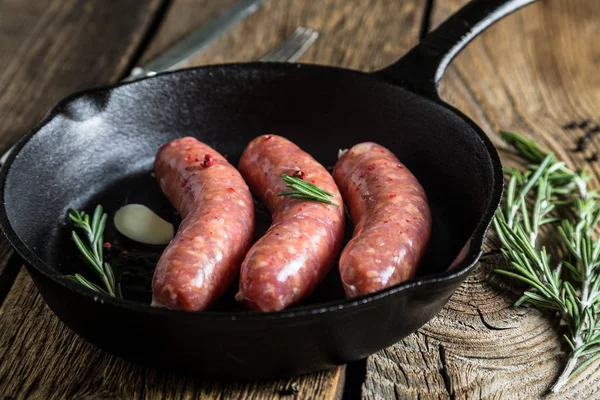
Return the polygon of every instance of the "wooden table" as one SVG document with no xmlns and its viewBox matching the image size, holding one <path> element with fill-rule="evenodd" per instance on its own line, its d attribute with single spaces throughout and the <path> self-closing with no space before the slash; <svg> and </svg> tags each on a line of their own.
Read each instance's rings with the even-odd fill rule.
<svg viewBox="0 0 600 400">
<path fill-rule="evenodd" d="M 521 288 L 491 272 L 504 260 L 489 244 L 477 269 L 436 318 L 407 339 L 358 363 L 301 377 L 259 382 L 218 382 L 187 378 L 137 366 L 100 351 L 76 336 L 49 311 L 24 268 L 11 257 L 12 251 L 4 239 L 0 239 L 0 395 L 7 399 L 110 399 L 157 398 L 310 399 L 357 398 L 536 398 L 545 393 L 559 372 L 564 356 L 556 321 L 532 309 L 511 307 Z M 441 85 L 442 97 L 474 119 L 496 143 L 505 162 L 516 160 L 503 146 L 495 132 L 500 128 L 522 132 L 551 150 L 573 167 L 589 166 L 598 186 L 599 163 L 588 160 L 600 146 L 596 139 L 587 153 L 573 153 L 574 143 L 584 131 L 561 129 L 565 122 L 600 119 L 600 75 L 597 68 L 600 63 L 600 8 L 595 0 L 544 0 L 503 20 L 475 40 L 451 65 Z M 0 0 L 0 150 L 15 142 L 62 96 L 86 87 L 113 83 L 128 73 L 133 66 L 160 53 L 197 26 L 209 20 L 233 4 L 235 0 Z M 466 0 L 434 1 L 429 15 L 426 0 L 267 0 L 265 5 L 188 64 L 193 65 L 258 59 L 299 25 L 320 29 L 322 36 L 300 61 L 367 70 L 381 68 L 398 58 L 417 42 L 420 28 L 427 15 L 433 28 Z M 598 398 L 600 394 L 599 362 L 578 375 L 558 398 Z"/>
</svg>

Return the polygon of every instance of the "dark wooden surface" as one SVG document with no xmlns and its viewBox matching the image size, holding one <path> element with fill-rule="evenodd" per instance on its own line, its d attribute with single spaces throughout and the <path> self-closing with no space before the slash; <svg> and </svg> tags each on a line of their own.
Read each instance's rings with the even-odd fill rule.
<svg viewBox="0 0 600 400">
<path fill-rule="evenodd" d="M 21 51 L 18 65 L 35 72 L 22 77 L 21 85 L 30 87 L 29 101 L 16 94 L 0 97 L 0 147 L 12 142 L 23 134 L 63 95 L 80 88 L 114 82 L 127 73 L 126 68 L 137 61 L 150 59 L 198 26 L 225 10 L 234 1 L 174 0 L 165 9 L 161 1 L 91 2 L 72 1 L 0 0 L 0 47 L 0 60 L 16 68 L 14 52 Z M 21 399 L 53 399 L 208 398 L 263 399 L 280 398 L 333 399 L 341 397 L 345 387 L 346 369 L 342 367 L 300 377 L 262 382 L 211 382 L 187 378 L 137 366 L 102 352 L 77 337 L 56 318 L 44 303 L 27 273 L 21 269 L 0 310 L 0 395 Z M 372 0 L 316 0 L 301 2 L 289 0 L 267 0 L 263 8 L 235 27 L 187 65 L 256 60 L 277 45 L 298 26 L 307 26 L 321 31 L 321 37 L 300 61 L 374 70 L 391 63 L 417 42 L 425 0 L 386 2 Z M 13 30 L 21 35 L 5 33 L 2 18 L 16 20 L 18 12 L 33 16 L 30 21 L 13 22 Z M 348 387 L 356 390 L 350 395 L 358 398 L 361 377 L 352 373 Z M 37 51 L 24 51 L 20 46 L 25 35 Z M 39 51 L 51 66 L 50 73 L 39 64 Z M 40 24 L 37 36 L 29 30 L 33 22 Z M 0 259 L 10 247 L 0 245 Z M 56 20 L 69 22 L 67 27 L 57 24 Z M 48 48 L 50 40 L 54 42 L 52 53 Z M 70 65 L 63 66 L 64 58 L 68 58 Z M 36 76 L 36 85 L 28 80 Z M 0 269 L 0 276 L 10 277 Z M 152 24 L 159 17 L 162 23 Z"/>
<path fill-rule="evenodd" d="M 0 0 L 0 101 L 0 150 L 18 139 L 60 99 L 74 91 L 88 87 L 106 84 L 116 81 L 126 70 L 139 48 L 164 0 L 128 0 L 110 1 L 110 6 L 104 1 L 56 0 Z"/>
<path fill-rule="evenodd" d="M 494 251 L 494 242 L 490 238 L 478 268 L 438 316 L 416 333 L 367 359 L 365 377 L 353 366 L 294 378 L 260 382 L 232 383 L 195 380 L 136 366 L 98 350 L 77 337 L 58 320 L 45 305 L 24 268 L 17 273 L 19 265 L 8 261 L 11 250 L 4 239 L 0 240 L 0 302 L 8 291 L 0 310 L 0 395 L 20 399 L 242 398 L 246 399 L 295 398 L 332 399 L 343 395 L 376 399 L 401 398 L 536 398 L 543 395 L 557 375 L 564 355 L 556 324 L 544 314 L 531 309 L 512 309 L 519 290 L 491 271 L 503 261 Z M 600 58 L 600 10 L 596 0 L 544 0 L 503 20 L 474 41 L 450 66 L 440 88 L 442 97 L 466 113 L 482 127 L 498 147 L 504 162 L 511 165 L 517 161 L 503 146 L 495 132 L 500 128 L 519 131 L 549 148 L 572 167 L 589 166 L 598 185 L 600 164 L 585 161 L 600 145 L 597 138 L 585 154 L 571 151 L 584 131 L 560 129 L 567 122 L 588 119 L 599 123 L 600 77 L 596 71 Z M 115 1 L 45 0 L 0 0 L 0 146 L 1 150 L 24 134 L 60 97 L 81 88 L 115 82 L 137 61 L 150 59 L 198 26 L 225 10 L 235 0 L 123 0 Z M 319 29 L 322 36 L 300 61 L 372 70 L 388 65 L 416 43 L 426 0 L 267 0 L 264 7 L 227 33 L 186 65 L 256 60 L 285 38 L 294 28 L 301 25 Z M 600 391 L 600 362 L 580 374 L 557 398 L 597 398 Z M 465 0 L 434 1 L 432 21 L 433 27 L 462 5 Z"/>
</svg>

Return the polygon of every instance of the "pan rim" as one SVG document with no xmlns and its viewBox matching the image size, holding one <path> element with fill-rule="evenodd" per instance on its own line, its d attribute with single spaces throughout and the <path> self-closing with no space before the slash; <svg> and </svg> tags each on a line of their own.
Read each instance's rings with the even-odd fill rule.
<svg viewBox="0 0 600 400">
<path fill-rule="evenodd" d="M 501 162 L 497 151 L 490 140 L 480 127 L 461 112 L 436 96 L 428 96 L 401 85 L 393 83 L 376 74 L 336 67 L 311 64 L 302 64 L 251 62 L 218 64 L 182 69 L 134 81 L 89 88 L 75 92 L 63 98 L 51 108 L 44 118 L 31 129 L 17 142 L 0 171 L 0 227 L 11 245 L 24 261 L 27 268 L 33 268 L 56 284 L 105 306 L 112 306 L 155 315 L 174 316 L 212 320 L 262 320 L 300 318 L 316 315 L 330 314 L 368 304 L 373 305 L 390 296 L 405 292 L 409 293 L 418 287 L 440 283 L 450 283 L 462 280 L 469 274 L 478 261 L 482 251 L 483 240 L 500 203 L 504 183 Z M 491 163 L 493 184 L 489 202 L 485 211 L 465 244 L 466 252 L 462 260 L 451 268 L 441 272 L 424 276 L 400 283 L 377 292 L 350 299 L 343 299 L 320 303 L 316 305 L 305 305 L 274 312 L 264 312 L 241 311 L 237 312 L 213 311 L 192 312 L 153 307 L 130 300 L 114 298 L 108 295 L 87 290 L 68 279 L 41 260 L 20 238 L 13 228 L 8 218 L 5 199 L 5 185 L 13 162 L 27 142 L 56 117 L 64 106 L 70 102 L 85 95 L 100 93 L 124 86 L 137 84 L 148 79 L 159 79 L 174 75 L 184 74 L 200 70 L 224 68 L 235 70 L 242 69 L 259 69 L 294 70 L 301 68 L 308 68 L 340 72 L 368 78 L 412 93 L 447 109 L 469 124 L 486 148 Z"/>
</svg>

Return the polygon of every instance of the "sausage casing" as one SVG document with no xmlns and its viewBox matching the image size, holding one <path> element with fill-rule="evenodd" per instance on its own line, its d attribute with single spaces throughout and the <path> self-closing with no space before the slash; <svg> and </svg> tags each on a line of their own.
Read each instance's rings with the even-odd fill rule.
<svg viewBox="0 0 600 400">
<path fill-rule="evenodd" d="M 254 229 L 254 205 L 249 189 L 239 172 L 220 154 L 210 147 L 194 138 L 186 137 L 163 145 L 158 152 L 154 164 L 155 175 L 164 193 L 181 215 L 182 221 L 176 234 L 159 259 L 152 282 L 153 300 L 151 305 L 195 311 L 203 310 L 218 298 L 238 275 L 241 263 L 251 243 Z"/>
<path fill-rule="evenodd" d="M 272 214 L 272 224 L 264 236 L 257 241 L 248 253 L 241 267 L 240 288 L 237 299 L 244 302 L 249 308 L 259 311 L 277 311 L 297 302 L 311 293 L 326 274 L 336 259 L 342 244 L 345 223 L 342 199 L 334 180 L 327 170 L 312 157 L 287 139 L 274 135 L 265 135 L 252 140 L 243 152 L 238 168 L 252 191 L 263 203 Z M 332 198 L 339 206 L 297 199 L 287 196 L 277 196 L 278 192 L 288 190 L 281 174 L 302 174 L 303 179 L 336 196 Z"/>
<path fill-rule="evenodd" d="M 339 267 L 342 281 L 347 297 L 354 297 L 374 292 L 412 278 L 425 251 L 430 237 L 432 221 L 426 193 L 416 178 L 389 150 L 377 144 L 368 142 L 355 145 L 340 157 L 334 168 L 333 176 L 345 200 L 355 227 L 352 238 L 343 250 L 340 258 Z"/>
</svg>

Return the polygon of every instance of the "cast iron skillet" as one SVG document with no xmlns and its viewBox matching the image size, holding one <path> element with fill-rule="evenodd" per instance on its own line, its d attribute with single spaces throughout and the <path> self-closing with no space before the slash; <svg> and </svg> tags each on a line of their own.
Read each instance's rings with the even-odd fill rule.
<svg viewBox="0 0 600 400">
<path fill-rule="evenodd" d="M 0 175 L 0 226 L 24 262 L 43 297 L 55 314 L 80 336 L 104 350 L 142 364 L 204 377 L 255 378 L 300 374 L 354 361 L 392 344 L 418 329 L 437 313 L 474 266 L 481 252 L 482 240 L 500 200 L 503 180 L 500 160 L 488 138 L 470 119 L 440 100 L 435 89 L 448 63 L 473 37 L 496 20 L 533 0 L 475 0 L 430 34 L 398 62 L 373 74 L 323 66 L 255 63 L 209 66 L 161 75 L 140 81 L 80 92 L 61 101 L 41 124 L 19 142 Z M 121 239 L 121 245 L 131 253 L 126 259 L 113 250 L 108 252 L 129 300 L 122 301 L 91 292 L 63 277 L 65 273 L 88 271 L 75 257 L 76 251 L 68 238 L 67 211 L 69 207 L 92 209 L 99 202 L 112 214 L 123 202 L 144 202 L 164 215 L 169 213 L 163 196 L 150 176 L 152 160 L 160 144 L 191 134 L 227 155 L 235 164 L 246 144 L 256 136 L 271 132 L 286 136 L 326 165 L 334 165 L 338 150 L 369 139 L 388 147 L 415 173 L 428 194 L 434 218 L 432 239 L 420 274 L 413 280 L 371 295 L 345 301 L 334 270 L 307 302 L 281 312 L 260 314 L 245 311 L 232 301 L 235 287 L 210 311 L 195 313 L 152 308 L 147 305 L 152 267 L 162 249 L 139 246 Z M 113 226 L 107 227 L 107 240 L 117 238 Z"/>
</svg>

